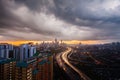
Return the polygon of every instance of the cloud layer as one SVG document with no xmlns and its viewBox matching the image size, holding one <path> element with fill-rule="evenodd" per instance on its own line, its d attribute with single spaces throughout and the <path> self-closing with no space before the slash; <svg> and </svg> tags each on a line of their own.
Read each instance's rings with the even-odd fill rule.
<svg viewBox="0 0 120 80">
<path fill-rule="evenodd" d="M 0 0 L 0 40 L 51 40 L 55 38 L 56 37 L 60 39 L 67 40 L 116 40 L 120 40 L 120 0 Z"/>
</svg>

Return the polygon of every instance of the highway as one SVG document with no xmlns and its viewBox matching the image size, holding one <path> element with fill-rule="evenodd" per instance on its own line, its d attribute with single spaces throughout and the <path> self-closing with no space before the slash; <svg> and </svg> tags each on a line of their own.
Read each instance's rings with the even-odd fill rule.
<svg viewBox="0 0 120 80">
<path fill-rule="evenodd" d="M 65 64 L 61 57 L 63 53 L 64 52 L 57 54 L 56 57 L 57 64 L 58 64 L 60 68 L 62 68 L 69 78 L 71 80 L 81 80 L 78 74 L 76 74 L 76 72 L 70 68 L 67 64 Z"/>
<path fill-rule="evenodd" d="M 92 80 L 81 71 L 71 64 L 68 60 L 68 56 L 69 54 L 72 50 L 73 49 L 69 48 L 64 52 L 60 53 L 57 55 L 56 56 L 56 60 L 58 64 L 62 69 L 63 67 L 63 69 L 68 75 L 71 79 L 72 80 Z"/>
</svg>

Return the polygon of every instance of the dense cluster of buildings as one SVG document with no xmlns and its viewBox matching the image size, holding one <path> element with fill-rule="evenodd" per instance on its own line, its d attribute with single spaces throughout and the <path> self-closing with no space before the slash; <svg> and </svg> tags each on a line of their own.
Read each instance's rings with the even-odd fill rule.
<svg viewBox="0 0 120 80">
<path fill-rule="evenodd" d="M 23 44 L 19 46 L 14 46 L 10 44 L 5 43 L 1 43 L 0 46 L 0 57 L 4 58 L 8 58 L 6 59 L 10 58 L 14 58 L 18 60 L 19 61 L 23 61 L 25 59 L 32 57 L 36 52 L 36 47 L 32 44 L 28 43 L 30 44 Z"/>
<path fill-rule="evenodd" d="M 31 44 L 33 43 L 23 44 L 19 46 L 14 46 L 10 44 L 5 43 L 1 43 L 0 46 L 0 80 L 53 80 L 53 57 L 51 53 L 45 52 L 43 50 L 42 54 L 40 50 L 39 52 L 39 47 L 35 45 Z"/>
</svg>

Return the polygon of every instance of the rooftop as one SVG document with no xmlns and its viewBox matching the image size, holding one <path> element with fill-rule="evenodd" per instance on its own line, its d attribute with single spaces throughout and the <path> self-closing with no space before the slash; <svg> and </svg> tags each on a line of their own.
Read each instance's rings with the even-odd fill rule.
<svg viewBox="0 0 120 80">
<path fill-rule="evenodd" d="M 46 63 L 48 61 L 46 60 L 41 60 L 43 61 L 39 62 L 39 65 L 42 65 Z"/>
<path fill-rule="evenodd" d="M 10 63 L 11 62 L 15 61 L 15 59 L 11 59 L 1 58 L 0 56 L 0 64 Z"/>
</svg>

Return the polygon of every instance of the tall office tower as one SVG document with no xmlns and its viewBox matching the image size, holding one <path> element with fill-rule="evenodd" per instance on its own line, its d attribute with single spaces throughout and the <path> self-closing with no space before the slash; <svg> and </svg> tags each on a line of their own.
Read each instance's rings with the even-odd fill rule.
<svg viewBox="0 0 120 80">
<path fill-rule="evenodd" d="M 59 46 L 59 40 L 58 42 L 57 38 L 55 38 L 54 45 L 55 48 Z"/>
<path fill-rule="evenodd" d="M 15 67 L 16 63 L 15 60 L 12 59 L 0 58 L 0 80 L 15 80 Z"/>
<path fill-rule="evenodd" d="M 13 45 L 5 43 L 1 43 L 3 44 L 0 44 L 0 57 L 7 58 L 12 58 L 14 56 L 13 49 Z"/>
<path fill-rule="evenodd" d="M 56 37 L 55 39 L 55 43 L 57 43 L 58 42 Z"/>
<path fill-rule="evenodd" d="M 28 58 L 32 57 L 36 52 L 36 47 L 30 44 L 22 44 L 20 47 L 20 61 L 21 61 Z"/>
</svg>

